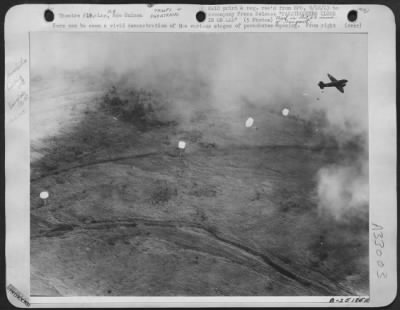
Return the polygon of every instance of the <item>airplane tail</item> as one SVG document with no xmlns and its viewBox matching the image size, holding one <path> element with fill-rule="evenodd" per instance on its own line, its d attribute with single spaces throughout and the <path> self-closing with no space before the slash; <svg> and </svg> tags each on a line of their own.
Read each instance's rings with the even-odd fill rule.
<svg viewBox="0 0 400 310">
<path fill-rule="evenodd" d="M 325 85 L 321 80 L 318 84 L 318 86 L 322 89 L 323 89 Z"/>
</svg>

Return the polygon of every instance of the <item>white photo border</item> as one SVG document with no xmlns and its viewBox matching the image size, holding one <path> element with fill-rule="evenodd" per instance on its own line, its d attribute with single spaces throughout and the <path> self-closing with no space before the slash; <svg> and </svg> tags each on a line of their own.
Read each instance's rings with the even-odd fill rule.
<svg viewBox="0 0 400 310">
<path fill-rule="evenodd" d="M 304 30 L 280 29 L 239 30 L 243 32 L 313 32 L 336 33 L 368 33 L 368 103 L 369 125 L 370 247 L 370 296 L 343 296 L 343 303 L 330 303 L 332 297 L 339 301 L 339 296 L 315 297 L 310 296 L 298 297 L 291 296 L 275 297 L 30 297 L 30 142 L 29 99 L 30 32 L 75 31 L 79 32 L 85 30 L 55 29 L 43 19 L 44 10 L 50 9 L 57 15 L 60 11 L 65 14 L 82 11 L 99 12 L 112 9 L 114 5 L 31 5 L 25 4 L 12 7 L 7 13 L 5 20 L 5 136 L 6 206 L 6 277 L 7 295 L 11 303 L 17 307 L 166 307 L 198 307 L 202 306 L 223 307 L 263 307 L 306 306 L 310 307 L 337 306 L 375 307 L 388 305 L 394 300 L 397 290 L 396 249 L 397 225 L 396 172 L 396 98 L 395 27 L 394 15 L 388 7 L 381 5 L 336 5 L 335 29 Z M 192 24 L 197 22 L 194 17 L 197 11 L 201 10 L 207 13 L 207 5 L 160 5 L 161 8 L 180 8 L 180 16 L 173 19 L 174 22 Z M 357 10 L 362 17 L 362 27 L 355 29 L 345 27 L 348 12 L 353 9 Z M 144 5 L 118 5 L 118 9 L 133 9 L 138 12 L 146 12 L 151 7 Z M 235 29 L 220 30 L 177 29 L 173 32 L 237 32 Z M 171 32 L 171 29 L 161 29 L 141 28 L 130 32 Z M 121 30 L 102 29 L 98 32 L 121 32 Z M 20 76 L 24 82 L 15 86 Z M 17 288 L 17 294 L 9 287 Z M 365 298 L 360 302 L 355 298 Z M 249 7 L 263 5 L 245 5 Z"/>
</svg>

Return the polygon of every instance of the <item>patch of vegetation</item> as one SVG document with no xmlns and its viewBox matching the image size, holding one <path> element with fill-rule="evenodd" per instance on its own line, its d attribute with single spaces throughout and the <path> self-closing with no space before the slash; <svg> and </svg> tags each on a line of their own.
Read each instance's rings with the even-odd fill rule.
<svg viewBox="0 0 400 310">
<path fill-rule="evenodd" d="M 310 203 L 307 199 L 307 195 L 310 193 L 303 192 L 299 189 L 291 189 L 281 188 L 274 191 L 276 192 L 273 194 L 276 196 L 275 203 L 279 206 L 279 210 L 284 213 L 289 212 L 305 210 L 310 208 Z"/>
<path fill-rule="evenodd" d="M 213 149 L 217 148 L 217 147 L 216 143 L 210 142 L 212 143 L 204 142 L 199 142 L 199 145 L 204 148 L 209 149 Z"/>
<path fill-rule="evenodd" d="M 32 162 L 32 178 L 38 177 L 45 172 L 54 171 L 69 165 L 88 162 L 96 158 L 108 157 L 122 153 L 133 146 L 141 143 L 144 138 L 141 132 L 164 126 L 175 126 L 176 122 L 166 120 L 168 102 L 161 94 L 151 90 L 136 89 L 132 88 L 127 91 L 118 91 L 116 87 L 112 87 L 97 103 L 93 102 L 82 114 L 80 119 L 71 127 L 63 129 L 59 133 L 44 140 L 41 147 L 34 150 L 44 156 Z"/>
<path fill-rule="evenodd" d="M 115 153 L 119 153 L 126 149 L 131 145 L 137 142 L 139 138 L 133 129 L 118 125 L 115 120 L 108 116 L 95 111 L 87 111 L 81 120 L 73 127 L 60 133 L 59 135 L 46 139 L 43 144 L 44 146 L 39 150 L 44 156 L 38 160 L 32 163 L 32 167 L 44 171 L 48 171 L 55 170 L 66 164 L 83 162 L 101 152 L 109 154 Z"/>
<path fill-rule="evenodd" d="M 189 191 L 189 195 L 192 195 L 198 197 L 209 197 L 209 198 L 218 196 L 217 195 L 217 191 L 213 185 L 207 184 L 200 185 L 196 183 L 193 183 L 191 190 Z"/>
<path fill-rule="evenodd" d="M 169 102 L 161 94 L 153 90 L 149 91 L 142 89 L 131 88 L 130 90 L 126 91 L 117 90 L 116 86 L 112 86 L 102 99 L 100 106 L 105 111 L 117 119 L 131 123 L 137 128 L 142 131 L 150 130 L 154 127 L 159 127 L 172 125 L 176 125 L 176 122 L 163 120 L 162 117 Z"/>
<path fill-rule="evenodd" d="M 163 180 L 157 180 L 153 190 L 151 194 L 151 203 L 155 205 L 165 203 L 177 196 L 178 192 L 176 186 L 170 185 L 167 181 Z"/>
<path fill-rule="evenodd" d="M 196 213 L 195 217 L 199 219 L 201 223 L 204 223 L 208 221 L 208 217 L 203 209 L 198 208 L 196 209 Z"/>
<path fill-rule="evenodd" d="M 183 134 L 182 139 L 190 142 L 195 143 L 201 140 L 203 135 L 203 133 L 199 130 L 192 130 L 188 131 L 185 131 Z"/>
</svg>

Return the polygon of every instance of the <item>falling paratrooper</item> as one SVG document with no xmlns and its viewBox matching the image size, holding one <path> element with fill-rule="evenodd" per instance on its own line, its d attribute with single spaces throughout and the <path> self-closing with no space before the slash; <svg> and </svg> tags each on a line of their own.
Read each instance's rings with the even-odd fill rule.
<svg viewBox="0 0 400 310">
<path fill-rule="evenodd" d="M 43 191 L 42 193 L 41 191 L 39 197 L 42 199 L 43 203 L 43 205 L 46 205 L 47 204 L 47 200 L 49 196 L 49 193 L 47 191 Z"/>
<path fill-rule="evenodd" d="M 259 129 L 255 126 L 253 126 L 255 121 L 254 120 L 252 117 L 250 117 L 246 120 L 245 125 L 245 127 L 248 128 L 254 128 L 255 130 Z"/>
<path fill-rule="evenodd" d="M 179 157 L 182 157 L 184 151 L 186 147 L 186 142 L 181 140 L 178 143 Z"/>
</svg>

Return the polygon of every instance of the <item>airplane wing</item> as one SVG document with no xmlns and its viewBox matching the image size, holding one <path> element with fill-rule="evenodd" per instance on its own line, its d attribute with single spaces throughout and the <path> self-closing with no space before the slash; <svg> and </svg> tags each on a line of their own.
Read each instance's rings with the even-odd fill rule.
<svg viewBox="0 0 400 310">
<path fill-rule="evenodd" d="M 331 81 L 332 82 L 336 82 L 337 81 L 333 76 L 328 73 L 327 76 L 328 74 L 328 76 Z"/>
<path fill-rule="evenodd" d="M 344 93 L 344 88 L 342 86 L 336 85 L 335 87 L 342 93 Z"/>
</svg>

